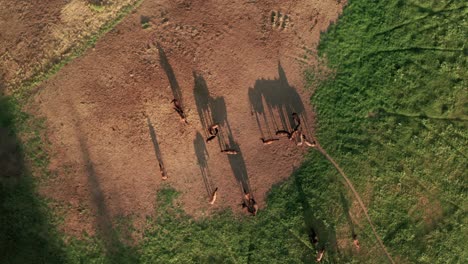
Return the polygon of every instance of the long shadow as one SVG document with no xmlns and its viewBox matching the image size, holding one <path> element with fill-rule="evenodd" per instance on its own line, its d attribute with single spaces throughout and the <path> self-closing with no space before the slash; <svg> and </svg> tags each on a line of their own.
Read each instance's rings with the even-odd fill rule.
<svg viewBox="0 0 468 264">
<path fill-rule="evenodd" d="M 307 119 L 304 105 L 301 98 L 296 89 L 289 84 L 286 74 L 280 62 L 278 62 L 278 75 L 279 77 L 272 80 L 266 79 L 260 79 L 255 82 L 254 87 L 249 88 L 248 93 L 252 114 L 254 112 L 261 137 L 267 138 L 272 137 L 277 130 L 285 130 L 290 131 L 294 128 L 295 124 L 291 114 L 296 113 L 300 116 L 302 123 L 302 129 L 306 132 L 310 130 L 306 121 Z"/>
<path fill-rule="evenodd" d="M 158 165 L 165 175 L 167 175 L 166 167 L 165 166 L 163 161 L 162 156 L 157 138 L 157 136 L 154 128 L 148 116 L 147 118 L 147 122 L 153 146 L 157 160 L 159 164 Z"/>
<path fill-rule="evenodd" d="M 338 249 L 336 235 L 336 231 L 331 227 L 327 226 L 327 224 L 314 213 L 313 207 L 309 204 L 307 196 L 304 191 L 301 180 L 297 174 L 294 177 L 294 182 L 298 192 L 298 199 L 302 206 L 303 210 L 303 215 L 306 229 L 308 233 L 310 241 L 312 245 L 317 244 L 315 249 L 320 249 L 325 248 L 327 252 L 331 253 L 335 253 Z M 314 241 L 315 235 L 318 239 L 318 242 Z"/>
<path fill-rule="evenodd" d="M 99 237 L 104 243 L 106 256 L 110 263 L 126 263 L 130 260 L 134 260 L 137 258 L 129 246 L 125 245 L 120 239 L 119 234 L 112 224 L 112 220 L 105 202 L 105 200 L 101 186 L 91 158 L 89 152 L 88 144 L 86 139 L 83 135 L 79 121 L 79 117 L 75 109 L 70 105 L 71 114 L 75 121 L 74 125 L 82 157 L 82 159 L 86 166 L 86 171 L 91 198 L 96 216 L 96 230 Z"/>
<path fill-rule="evenodd" d="M 208 197 L 210 197 L 213 192 L 214 191 L 212 182 L 210 176 L 208 165 L 208 161 L 207 159 L 209 155 L 206 146 L 205 141 L 201 134 L 197 132 L 194 142 L 193 142 L 198 163 L 203 180 L 207 193 Z"/>
<path fill-rule="evenodd" d="M 210 96 L 208 88 L 206 82 L 202 76 L 197 74 L 193 71 L 194 83 L 194 96 L 197 108 L 197 111 L 201 121 L 205 137 L 207 136 L 207 128 L 215 122 L 212 119 L 211 106 L 211 102 L 212 98 Z"/>
<path fill-rule="evenodd" d="M 355 230 L 355 226 L 352 220 L 349 207 L 349 204 L 343 193 L 344 192 L 340 192 L 340 199 L 345 215 L 349 226 L 351 230 L 351 237 L 355 237 L 353 236 L 356 235 Z"/>
<path fill-rule="evenodd" d="M 19 116 L 24 120 L 31 120 L 26 114 L 20 112 L 18 104 L 11 98 L 0 96 L 0 223 L 0 262 L 5 264 L 16 263 L 65 263 L 67 259 L 64 251 L 65 245 L 56 228 L 52 223 L 47 205 L 38 195 L 33 178 L 25 162 L 24 148 L 28 148 L 27 144 L 20 141 L 16 134 L 20 122 L 27 122 L 23 121 L 17 122 Z"/>
<path fill-rule="evenodd" d="M 198 112 L 206 135 L 208 127 L 213 124 L 217 124 L 221 127 L 218 136 L 218 142 L 221 150 L 226 149 L 234 149 L 239 153 L 235 155 L 228 155 L 228 159 L 232 170 L 237 180 L 245 191 L 250 193 L 250 184 L 244 159 L 239 145 L 234 139 L 228 118 L 226 103 L 224 97 L 212 97 L 209 92 L 206 82 L 203 77 L 203 76 L 194 72 L 194 95 Z"/>
<path fill-rule="evenodd" d="M 95 169 L 92 160 L 90 159 L 89 152 L 86 141 L 80 134 L 78 139 L 83 161 L 86 165 L 86 171 L 89 185 L 91 193 L 92 202 L 95 207 L 97 227 L 101 236 L 109 249 L 112 251 L 114 243 L 116 239 L 113 229 L 112 224 L 105 201 Z"/>
<path fill-rule="evenodd" d="M 159 54 L 160 64 L 161 66 L 164 70 L 168 78 L 173 95 L 173 98 L 177 100 L 183 105 L 183 101 L 182 94 L 181 90 L 172 67 L 170 64 L 166 54 L 160 43 L 157 43 L 157 47 Z"/>
<path fill-rule="evenodd" d="M 228 155 L 228 159 L 232 170 L 235 176 L 237 181 L 241 183 L 243 190 L 247 193 L 251 193 L 250 184 L 244 159 L 242 153 L 237 144 L 232 141 L 231 145 L 233 149 L 238 149 L 238 154 L 236 155 Z"/>
</svg>

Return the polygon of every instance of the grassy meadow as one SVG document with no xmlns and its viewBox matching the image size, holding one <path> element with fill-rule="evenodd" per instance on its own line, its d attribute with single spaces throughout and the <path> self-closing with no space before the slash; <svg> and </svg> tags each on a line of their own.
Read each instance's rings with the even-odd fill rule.
<svg viewBox="0 0 468 264">
<path fill-rule="evenodd" d="M 411 0 L 349 0 L 342 16 L 322 37 L 318 54 L 331 70 L 326 73 L 311 69 L 305 73 L 306 81 L 316 90 L 311 102 L 318 115 L 317 140 L 347 174 L 360 194 L 383 242 L 396 263 L 464 263 L 468 260 L 467 235 L 467 189 L 468 93 L 467 48 L 465 43 L 468 38 L 467 4 L 460 0 L 421 1 Z M 193 220 L 176 203 L 178 194 L 168 186 L 159 193 L 157 199 L 157 215 L 148 219 L 138 244 L 117 231 L 114 241 L 105 241 L 99 237 L 86 237 L 81 240 L 66 237 L 56 230 L 61 217 L 51 213 L 46 201 L 37 196 L 32 174 L 46 174 L 47 154 L 42 152 L 41 123 L 20 111 L 21 101 L 5 98 L 0 100 L 0 131 L 10 154 L 0 153 L 18 164 L 21 169 L 14 176 L 0 179 L 0 262 L 5 263 L 315 263 L 317 248 L 326 248 L 326 253 L 322 263 L 388 263 L 356 201 L 333 166 L 317 151 L 311 150 L 302 166 L 296 169 L 290 179 L 272 188 L 268 197 L 268 206 L 255 217 L 234 216 L 230 211 L 221 212 L 209 219 Z M 352 244 L 352 233 L 357 233 L 362 249 L 357 253 Z M 317 246 L 312 245 L 309 238 L 312 228 L 320 238 Z"/>
<path fill-rule="evenodd" d="M 467 6 L 465 1 L 387 1 L 379 3 L 375 1 L 350 1 L 340 22 L 323 35 L 319 48 L 320 54 L 326 56 L 328 64 L 334 71 L 327 79 L 320 83 L 312 103 L 317 108 L 319 126 L 318 137 L 322 145 L 344 169 L 367 202 L 371 217 L 377 226 L 384 242 L 399 262 L 424 263 L 462 263 L 468 260 L 467 247 L 463 246 L 467 236 L 466 198 L 467 188 L 468 89 L 467 52 L 466 42 L 468 35 Z M 318 80 L 314 74 L 309 73 L 309 80 Z"/>
</svg>

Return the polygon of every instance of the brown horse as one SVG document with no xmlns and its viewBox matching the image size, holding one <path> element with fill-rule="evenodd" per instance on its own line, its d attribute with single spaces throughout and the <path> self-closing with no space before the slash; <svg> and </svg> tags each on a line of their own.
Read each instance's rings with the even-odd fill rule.
<svg viewBox="0 0 468 264">
<path fill-rule="evenodd" d="M 291 133 L 289 131 L 283 130 L 279 130 L 274 134 L 279 135 L 286 135 L 288 138 L 289 140 L 291 137 Z"/>
<path fill-rule="evenodd" d="M 299 134 L 300 142 L 297 143 L 297 146 L 302 146 L 304 143 L 305 136 L 301 133 Z"/>
<path fill-rule="evenodd" d="M 181 119 L 184 123 L 188 124 L 187 119 L 186 121 L 186 116 L 179 101 L 177 99 L 173 99 L 171 102 L 174 106 L 173 108 L 179 115 Z"/>
<path fill-rule="evenodd" d="M 291 134 L 290 138 L 289 138 L 291 141 L 297 138 L 297 136 L 301 133 L 297 130 L 293 130 L 293 132 Z"/>
<path fill-rule="evenodd" d="M 360 249 L 360 244 L 358 239 L 357 238 L 357 234 L 353 234 L 353 243 L 357 250 L 359 251 Z"/>
<path fill-rule="evenodd" d="M 206 142 L 208 142 L 214 139 L 218 135 L 219 131 L 219 125 L 217 124 L 215 124 L 211 126 L 208 129 L 208 131 L 210 135 L 206 140 Z"/>
<path fill-rule="evenodd" d="M 292 116 L 295 123 L 295 127 L 294 127 L 293 131 L 297 131 L 299 128 L 301 124 L 301 121 L 299 115 L 296 113 L 292 113 Z"/>
<path fill-rule="evenodd" d="M 262 138 L 261 139 L 264 145 L 269 145 L 275 142 L 276 141 L 280 140 L 275 138 L 270 139 L 266 139 Z"/>
<path fill-rule="evenodd" d="M 309 237 L 309 239 L 312 244 L 312 245 L 317 246 L 318 244 L 319 239 L 317 234 L 313 228 L 312 227 L 308 235 Z"/>
<path fill-rule="evenodd" d="M 213 124 L 213 125 L 209 127 L 208 131 L 210 135 L 212 135 L 216 136 L 218 134 L 219 130 L 219 125 L 217 124 Z"/>
<path fill-rule="evenodd" d="M 242 204 L 241 204 L 243 208 L 246 208 L 248 212 L 252 214 L 254 216 L 257 214 L 258 210 L 258 206 L 255 200 L 251 194 L 249 193 L 245 193 L 244 191 L 244 195 Z"/>
<path fill-rule="evenodd" d="M 301 134 L 301 142 L 303 139 L 303 141 L 307 146 L 312 147 L 316 147 L 317 145 L 315 140 L 313 139 L 310 141 L 307 140 L 305 135 Z"/>
<path fill-rule="evenodd" d="M 323 258 L 325 250 L 325 248 L 322 248 L 318 253 L 316 260 L 317 262 L 321 262 L 321 261 Z"/>
<path fill-rule="evenodd" d="M 234 155 L 238 154 L 238 151 L 233 149 L 225 149 L 220 151 L 223 153 L 225 153 L 229 155 Z"/>
<path fill-rule="evenodd" d="M 215 203 L 217 197 L 218 187 L 216 187 L 212 194 L 211 199 L 209 203 L 212 205 Z"/>
<path fill-rule="evenodd" d="M 163 165 L 159 162 L 159 166 L 161 175 L 162 176 L 162 180 L 166 180 L 168 178 L 165 172 Z"/>
</svg>

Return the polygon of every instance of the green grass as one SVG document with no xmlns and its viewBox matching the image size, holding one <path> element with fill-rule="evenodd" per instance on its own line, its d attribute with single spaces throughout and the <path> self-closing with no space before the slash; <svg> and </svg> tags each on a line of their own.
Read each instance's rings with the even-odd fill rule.
<svg viewBox="0 0 468 264">
<path fill-rule="evenodd" d="M 464 263 L 468 257 L 465 244 L 466 234 L 467 152 L 467 50 L 463 41 L 468 37 L 467 9 L 463 1 L 456 1 L 350 0 L 339 22 L 323 34 L 319 49 L 320 56 L 324 56 L 333 73 L 324 77 L 322 72 L 307 71 L 307 81 L 318 86 L 312 101 L 317 110 L 319 126 L 317 133 L 319 142 L 340 165 L 363 197 L 379 234 L 397 263 Z M 66 245 L 62 234 L 55 231 L 56 217 L 51 214 L 46 202 L 36 197 L 34 183 L 24 170 L 19 182 L 1 181 L 0 258 L 10 263 L 314 263 L 316 249 L 309 241 L 307 233 L 314 227 L 319 236 L 319 246 L 327 249 L 323 263 L 386 263 L 386 257 L 379 248 L 364 218 L 355 216 L 360 222 L 352 222 L 348 215 L 349 209 L 355 215 L 359 212 L 353 205 L 354 200 L 331 164 L 316 151 L 312 151 L 302 166 L 286 181 L 273 187 L 268 196 L 268 207 L 255 217 L 234 216 L 230 211 L 221 212 L 208 219 L 193 220 L 177 205 L 178 193 L 169 188 L 161 190 L 157 198 L 157 214 L 147 219 L 147 227 L 139 244 L 129 247 L 124 241 L 124 225 L 114 231 L 112 246 L 100 237 L 86 237 L 81 240 L 70 238 Z M 0 101 L 0 127 L 6 128 L 18 154 L 15 158 L 33 168 L 47 168 L 47 155 L 43 151 L 40 133 L 42 124 L 21 113 L 18 103 L 12 98 Z M 351 228 L 359 235 L 362 248 L 361 254 L 355 254 L 347 249 L 336 251 L 336 243 L 351 245 Z M 33 84 L 47 78 L 62 66 L 58 66 L 24 86 L 15 98 L 23 102 Z M 31 141 L 19 142 L 16 135 Z"/>
<path fill-rule="evenodd" d="M 105 6 L 100 4 L 94 4 L 90 3 L 89 6 L 89 8 L 95 12 L 99 13 L 104 11 L 105 10 Z"/>
<path fill-rule="evenodd" d="M 165 189 L 160 192 L 158 199 L 157 216 L 148 220 L 149 229 L 145 232 L 143 241 L 140 245 L 141 263 L 263 263 L 274 260 L 278 263 L 300 263 L 312 261 L 315 257 L 315 252 L 307 237 L 307 227 L 314 226 L 323 228 L 319 231 L 322 239 L 319 246 L 333 247 L 334 228 L 342 219 L 336 217 L 336 211 L 326 202 L 329 198 L 324 193 L 336 199 L 334 206 L 341 207 L 339 198 L 341 189 L 333 177 L 322 176 L 307 163 L 296 172 L 293 179 L 283 184 L 274 187 L 269 200 L 269 208 L 260 212 L 256 217 L 236 217 L 229 211 L 222 212 L 209 219 L 194 220 L 185 214 L 183 210 L 177 206 L 173 199 L 177 198 L 177 194 L 171 189 Z M 343 254 L 331 251 L 332 255 L 326 258 L 335 263 L 351 259 Z M 325 188 L 323 193 L 310 187 L 318 185 Z M 335 174 L 327 163 L 321 163 L 331 174 Z M 306 222 L 303 216 L 307 216 Z"/>
<path fill-rule="evenodd" d="M 141 25 L 143 29 L 147 29 L 151 27 L 151 23 L 147 22 L 143 23 Z"/>
<path fill-rule="evenodd" d="M 27 144 L 22 144 L 17 137 L 17 133 L 28 133 L 26 127 L 32 126 L 19 126 L 15 124 L 23 124 L 28 117 L 19 110 L 16 102 L 11 98 L 0 98 L 0 163 L 2 170 L 0 174 L 0 257 L 3 263 L 63 263 L 65 254 L 63 250 L 63 243 L 55 228 L 54 218 L 43 199 L 39 199 L 35 194 L 35 183 L 30 176 L 29 165 L 24 163 L 26 159 L 40 171 L 44 171 L 46 165 L 44 153 L 40 148 L 40 140 L 33 132 L 26 140 Z M 25 149 L 35 154 L 25 158 Z"/>
<path fill-rule="evenodd" d="M 319 49 L 321 55 L 325 55 L 333 72 L 326 81 L 320 83 L 312 102 L 318 110 L 319 129 L 318 136 L 321 143 L 346 171 L 361 193 L 368 198 L 369 211 L 385 243 L 399 260 L 414 263 L 463 263 L 468 257 L 464 241 L 467 237 L 466 196 L 467 146 L 468 99 L 467 48 L 464 42 L 468 38 L 467 7 L 464 1 L 387 1 L 378 3 L 374 1 L 351 1 L 339 23 L 330 28 L 322 38 Z M 317 78 L 312 71 L 306 75 L 312 83 Z"/>
</svg>

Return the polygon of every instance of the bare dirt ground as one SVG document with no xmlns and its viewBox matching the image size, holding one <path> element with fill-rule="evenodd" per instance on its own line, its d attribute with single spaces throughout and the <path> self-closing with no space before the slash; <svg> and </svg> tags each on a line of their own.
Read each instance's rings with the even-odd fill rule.
<svg viewBox="0 0 468 264">
<path fill-rule="evenodd" d="M 304 59 L 305 50 L 315 50 L 321 32 L 337 19 L 345 3 L 334 0 L 320 1 L 252 1 L 202 0 L 196 1 L 146 1 L 84 56 L 63 68 L 58 74 L 40 86 L 35 101 L 39 107 L 39 115 L 47 118 L 47 135 L 50 141 L 51 168 L 57 175 L 42 186 L 41 191 L 67 208 L 64 228 L 69 234 L 93 233 L 96 228 L 107 229 L 117 217 L 131 217 L 137 227 L 141 227 L 146 216 L 155 213 L 155 198 L 158 189 L 167 184 L 181 192 L 180 202 L 188 213 L 196 217 L 206 216 L 215 210 L 231 207 L 236 212 L 241 212 L 242 186 L 253 194 L 262 209 L 265 205 L 266 195 L 271 186 L 286 179 L 295 167 L 299 166 L 307 149 L 283 138 L 270 145 L 263 145 L 260 138 L 276 138 L 275 130 L 291 130 L 294 125 L 291 114 L 297 112 L 302 120 L 302 129 L 309 138 L 313 135 L 314 115 L 309 102 L 310 93 L 304 89 L 301 61 L 311 64 L 315 63 L 313 59 Z M 175 98 L 180 101 L 187 116 L 188 125 L 181 122 L 170 102 Z M 221 125 L 218 139 L 206 143 L 207 127 L 213 123 Z M 216 204 L 209 205 L 210 194 L 217 186 L 219 190 Z M 165 181 L 161 180 L 158 158 L 161 162 L 169 178 Z M 220 152 L 224 147 L 239 150 L 238 155 L 228 155 Z M 150 27 L 144 30 L 141 23 L 148 21 Z"/>
<path fill-rule="evenodd" d="M 126 5 L 137 2 L 134 0 L 116 0 L 112 1 L 98 11 L 93 9 L 86 0 L 66 0 L 28 1 L 0 0 L 0 92 L 6 88 L 13 89 L 23 81 L 30 78 L 39 72 L 46 70 L 50 65 L 58 62 L 75 47 L 95 33 L 108 21 L 115 18 L 119 10 Z"/>
</svg>

